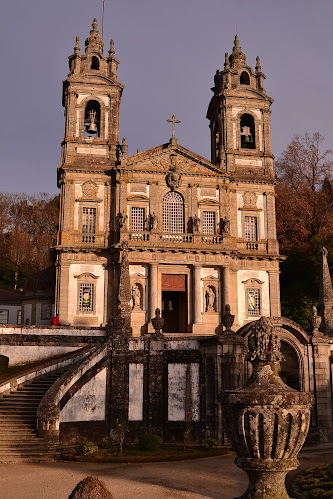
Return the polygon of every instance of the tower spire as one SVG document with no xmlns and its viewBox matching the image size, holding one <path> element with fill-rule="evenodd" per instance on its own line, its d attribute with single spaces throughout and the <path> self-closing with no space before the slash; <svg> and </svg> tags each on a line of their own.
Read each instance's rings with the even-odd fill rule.
<svg viewBox="0 0 333 499">
<path fill-rule="evenodd" d="M 320 330 L 326 334 L 333 334 L 333 291 L 332 284 L 328 262 L 328 251 L 324 246 L 321 251 L 322 257 L 321 274 L 320 278 L 319 299 L 318 310 L 319 308 L 319 314 L 322 318 L 322 321 Z"/>
<path fill-rule="evenodd" d="M 86 39 L 85 44 L 86 48 L 85 51 L 87 52 L 96 51 L 102 54 L 103 52 L 103 48 L 104 44 L 102 39 L 100 38 L 99 33 L 97 21 L 96 17 L 95 19 L 94 17 L 92 25 L 92 29 L 88 38 Z"/>
<path fill-rule="evenodd" d="M 234 41 L 234 45 L 232 53 L 229 58 L 230 64 L 233 66 L 240 66 L 245 64 L 246 62 L 246 56 L 242 51 L 241 47 L 239 44 L 239 39 L 237 34 L 236 33 Z"/>
</svg>

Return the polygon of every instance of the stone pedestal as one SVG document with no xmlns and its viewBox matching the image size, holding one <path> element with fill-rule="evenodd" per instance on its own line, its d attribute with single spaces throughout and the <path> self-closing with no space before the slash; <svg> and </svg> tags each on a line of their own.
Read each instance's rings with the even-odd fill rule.
<svg viewBox="0 0 333 499">
<path fill-rule="evenodd" d="M 278 366 L 282 358 L 280 350 L 280 342 L 270 320 L 262 317 L 255 325 L 249 337 L 249 351 L 246 358 L 253 363 L 253 373 L 249 381 L 242 389 L 223 392 L 222 400 L 224 423 L 227 435 L 237 456 L 235 463 L 247 473 L 249 478 L 249 485 L 247 491 L 243 494 L 242 499 L 289 498 L 284 483 L 286 473 L 298 466 L 297 456 L 305 440 L 310 425 L 310 409 L 313 402 L 313 396 L 309 393 L 296 391 L 285 385 L 278 374 Z"/>
</svg>

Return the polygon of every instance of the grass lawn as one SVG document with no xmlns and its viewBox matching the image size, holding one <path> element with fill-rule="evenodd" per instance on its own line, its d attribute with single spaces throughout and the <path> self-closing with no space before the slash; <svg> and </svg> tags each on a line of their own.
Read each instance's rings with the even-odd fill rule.
<svg viewBox="0 0 333 499">
<path fill-rule="evenodd" d="M 333 497 L 333 463 L 331 462 L 324 465 L 306 470 L 298 476 L 294 484 L 294 491 L 300 495 L 297 496 L 306 499 L 324 499 Z"/>
</svg>

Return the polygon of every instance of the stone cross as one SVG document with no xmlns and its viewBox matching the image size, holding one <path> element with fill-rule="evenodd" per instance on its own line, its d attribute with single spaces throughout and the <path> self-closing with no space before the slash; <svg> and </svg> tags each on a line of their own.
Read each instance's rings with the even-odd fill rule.
<svg viewBox="0 0 333 499">
<path fill-rule="evenodd" d="M 172 119 L 167 119 L 166 121 L 170 123 L 172 123 L 172 138 L 174 139 L 176 138 L 175 133 L 175 124 L 178 124 L 182 122 L 180 121 L 175 119 L 175 115 L 172 115 Z"/>
</svg>

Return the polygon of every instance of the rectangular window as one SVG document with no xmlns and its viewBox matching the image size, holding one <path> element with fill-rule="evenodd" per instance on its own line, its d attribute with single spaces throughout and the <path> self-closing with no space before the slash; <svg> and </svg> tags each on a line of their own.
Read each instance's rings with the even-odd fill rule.
<svg viewBox="0 0 333 499">
<path fill-rule="evenodd" d="M 0 324 L 8 324 L 8 319 L 9 311 L 7 310 L 0 310 Z"/>
<path fill-rule="evenodd" d="M 43 303 L 41 309 L 41 319 L 44 320 L 50 320 L 51 318 L 51 304 Z"/>
<path fill-rule="evenodd" d="M 18 310 L 17 313 L 17 324 L 20 325 L 21 325 L 22 319 L 22 314 L 21 310 Z"/>
<path fill-rule="evenodd" d="M 88 284 L 81 283 L 79 293 L 80 293 L 79 298 L 79 307 L 80 311 L 85 312 L 92 312 L 94 309 L 94 284 L 86 283 Z"/>
<path fill-rule="evenodd" d="M 245 240 L 248 241 L 257 241 L 257 217 L 249 216 L 245 216 Z"/>
<path fill-rule="evenodd" d="M 134 231 L 144 231 L 145 215 L 145 208 L 139 207 L 132 207 L 131 212 L 131 230 Z"/>
<path fill-rule="evenodd" d="M 213 211 L 203 211 L 202 214 L 202 228 L 203 234 L 208 235 L 215 235 L 216 231 L 216 221 L 215 212 Z"/>
<path fill-rule="evenodd" d="M 247 299 L 248 303 L 247 305 L 248 311 L 248 315 L 252 315 L 255 316 L 260 315 L 260 289 L 256 288 L 248 288 L 247 293 Z"/>
<path fill-rule="evenodd" d="M 82 233 L 87 234 L 95 234 L 96 230 L 96 208 L 89 208 L 85 207 L 87 208 L 82 208 Z"/>
</svg>

